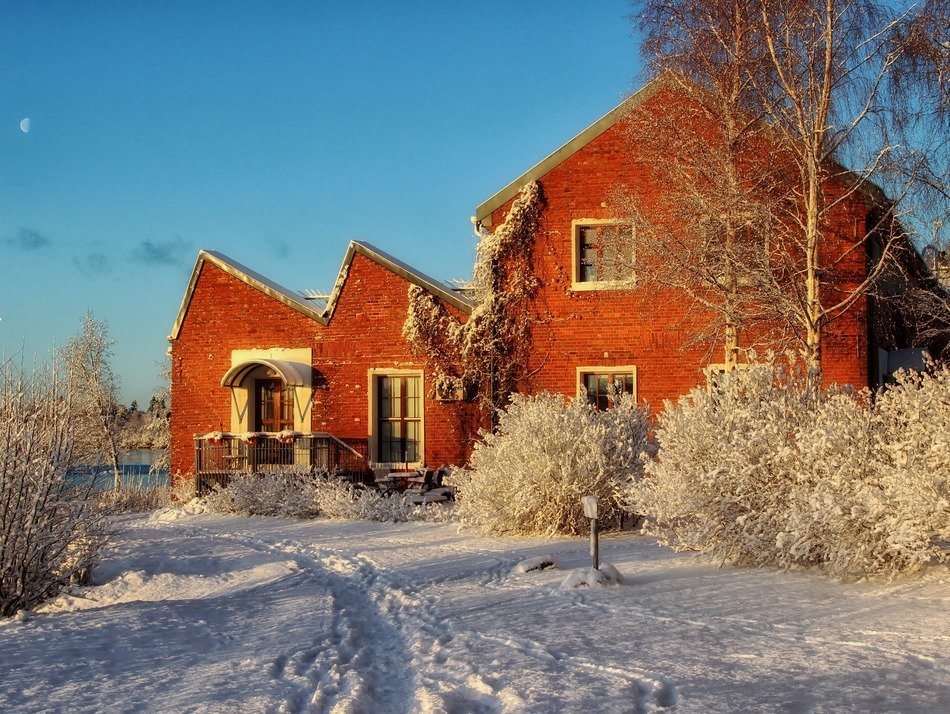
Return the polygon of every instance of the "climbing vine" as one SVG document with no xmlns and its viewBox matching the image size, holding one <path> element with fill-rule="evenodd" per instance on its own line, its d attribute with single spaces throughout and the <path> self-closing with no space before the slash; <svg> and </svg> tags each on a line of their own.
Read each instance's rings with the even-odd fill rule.
<svg viewBox="0 0 950 714">
<path fill-rule="evenodd" d="M 434 375 L 436 395 L 475 394 L 481 407 L 492 410 L 502 407 L 525 374 L 532 320 L 529 302 L 538 284 L 531 267 L 534 240 L 541 208 L 540 187 L 535 181 L 523 187 L 513 203 L 506 219 L 494 232 L 481 231 L 473 273 L 472 290 L 475 306 L 467 321 L 461 322 L 447 310 L 443 302 L 419 286 L 410 285 L 408 315 L 403 327 L 403 336 L 416 351 L 423 355 Z"/>
</svg>

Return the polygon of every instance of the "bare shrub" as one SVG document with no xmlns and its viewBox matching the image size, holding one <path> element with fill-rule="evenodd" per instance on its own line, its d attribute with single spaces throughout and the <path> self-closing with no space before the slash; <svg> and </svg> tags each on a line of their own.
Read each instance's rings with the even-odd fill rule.
<svg viewBox="0 0 950 714">
<path fill-rule="evenodd" d="M 497 432 L 484 434 L 484 439 L 476 445 L 468 468 L 455 471 L 452 481 L 458 486 L 458 516 L 461 522 L 498 533 L 521 534 L 578 534 L 589 527 L 580 503 L 581 496 L 599 496 L 602 523 L 618 523 L 626 510 L 624 502 L 631 483 L 639 478 L 643 468 L 642 454 L 647 447 L 648 411 L 628 395 L 621 395 L 612 408 L 601 412 L 581 398 L 565 401 L 562 395 L 543 393 L 532 397 L 515 395 L 507 409 L 499 413 Z"/>
<path fill-rule="evenodd" d="M 145 479 L 130 479 L 126 476 L 118 489 L 113 488 L 100 494 L 99 497 L 110 512 L 117 513 L 131 513 L 152 511 L 170 505 L 172 498 L 172 490 L 170 485 L 156 485 Z"/>
<path fill-rule="evenodd" d="M 31 372 L 7 362 L 0 373 L 0 615 L 11 616 L 20 610 L 29 610 L 56 596 L 71 584 L 86 579 L 107 537 L 106 511 L 96 497 L 93 483 L 71 483 L 67 473 L 72 461 L 73 436 L 72 405 L 68 388 L 50 368 Z"/>
</svg>

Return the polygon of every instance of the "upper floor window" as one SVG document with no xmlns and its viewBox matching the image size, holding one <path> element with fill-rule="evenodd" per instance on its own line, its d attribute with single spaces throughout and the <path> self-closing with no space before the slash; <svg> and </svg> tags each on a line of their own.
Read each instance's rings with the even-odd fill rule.
<svg viewBox="0 0 950 714">
<path fill-rule="evenodd" d="M 607 409 L 615 395 L 624 394 L 636 395 L 636 367 L 628 367 L 604 368 L 578 368 L 579 386 L 589 402 L 601 410 Z"/>
<path fill-rule="evenodd" d="M 596 220 L 581 220 L 573 222 L 573 245 L 574 265 L 573 288 L 578 289 L 595 289 L 603 287 L 616 287 L 628 282 L 633 278 L 633 231 L 631 225 L 614 221 Z"/>
</svg>

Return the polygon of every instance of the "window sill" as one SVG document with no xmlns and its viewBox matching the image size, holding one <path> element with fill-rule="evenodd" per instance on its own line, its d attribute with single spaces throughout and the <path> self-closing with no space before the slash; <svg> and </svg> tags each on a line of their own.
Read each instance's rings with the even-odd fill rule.
<svg viewBox="0 0 950 714">
<path fill-rule="evenodd" d="M 632 290 L 636 288 L 636 280 L 629 281 L 600 281 L 578 282 L 571 282 L 570 290 L 576 292 L 603 291 Z"/>
</svg>

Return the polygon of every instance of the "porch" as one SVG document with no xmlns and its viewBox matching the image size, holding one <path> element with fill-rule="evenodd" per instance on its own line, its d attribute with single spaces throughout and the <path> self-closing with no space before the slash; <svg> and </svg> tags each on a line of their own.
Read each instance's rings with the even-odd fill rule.
<svg viewBox="0 0 950 714">
<path fill-rule="evenodd" d="M 225 485 L 233 474 L 274 472 L 317 469 L 335 472 L 340 478 L 360 483 L 373 477 L 365 456 L 366 446 L 365 440 L 348 443 L 328 433 L 283 431 L 279 432 L 210 432 L 194 434 L 196 490 L 200 496 L 218 485 Z"/>
</svg>

